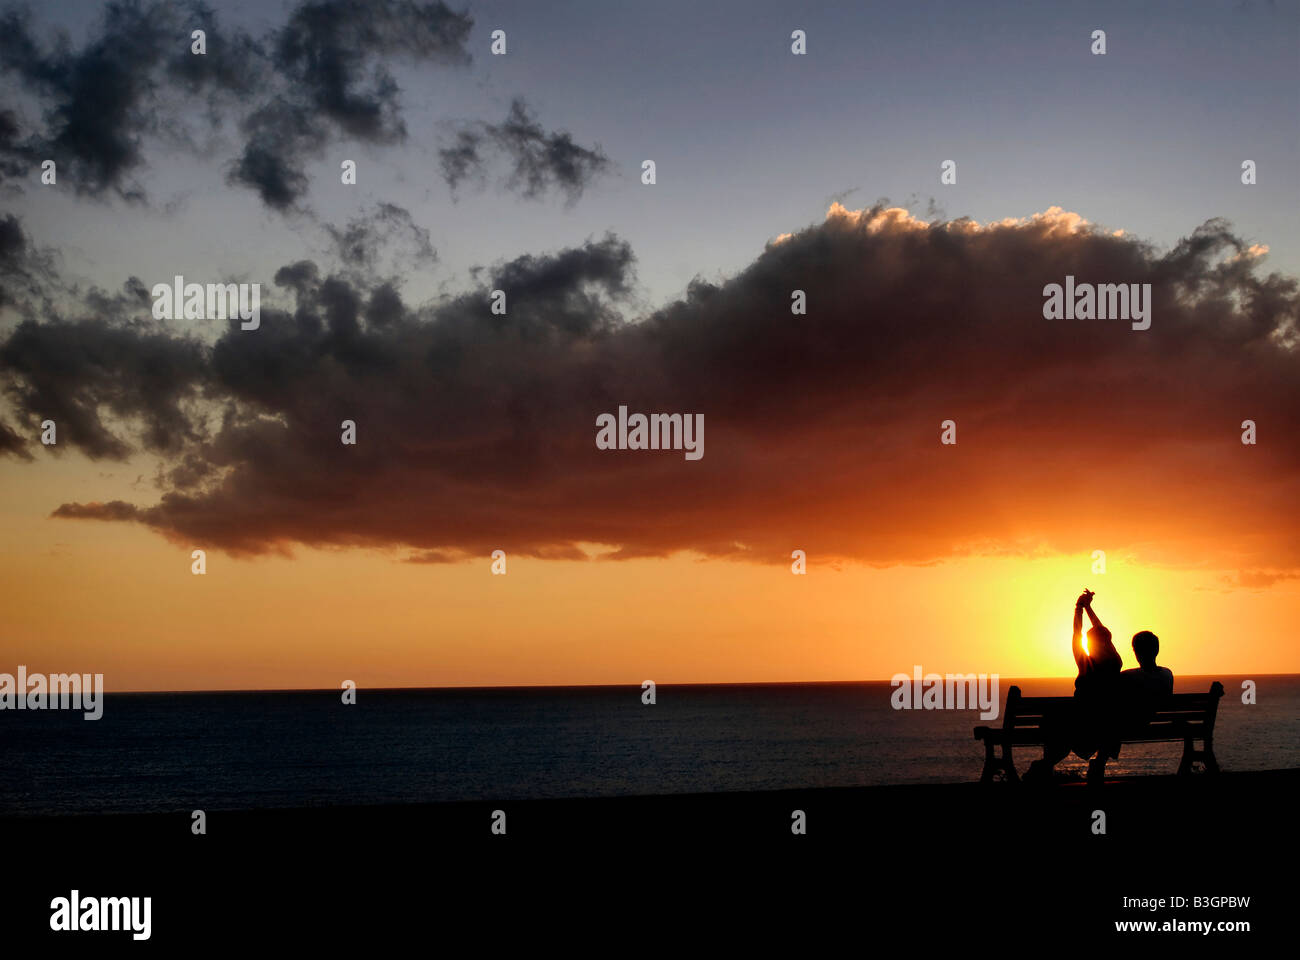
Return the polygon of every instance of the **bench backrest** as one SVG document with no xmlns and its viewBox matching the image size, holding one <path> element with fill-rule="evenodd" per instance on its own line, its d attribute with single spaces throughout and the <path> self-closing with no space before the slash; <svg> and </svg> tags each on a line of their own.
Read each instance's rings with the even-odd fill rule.
<svg viewBox="0 0 1300 960">
<path fill-rule="evenodd" d="M 1199 739 L 1212 733 L 1217 713 L 1218 702 L 1225 692 L 1222 683 L 1214 681 L 1207 692 L 1174 694 L 1160 701 L 1144 714 L 1146 722 L 1129 719 L 1119 730 L 1120 739 L 1127 742 L 1156 742 L 1182 740 L 1190 736 Z M 1052 727 L 1058 727 L 1072 717 L 1078 703 L 1074 697 L 1023 697 L 1017 685 L 1009 687 L 1004 714 L 1003 730 L 1013 731 L 1015 741 L 1022 743 L 1038 743 Z M 1122 710 L 1125 702 L 1121 699 L 1117 701 Z"/>
</svg>

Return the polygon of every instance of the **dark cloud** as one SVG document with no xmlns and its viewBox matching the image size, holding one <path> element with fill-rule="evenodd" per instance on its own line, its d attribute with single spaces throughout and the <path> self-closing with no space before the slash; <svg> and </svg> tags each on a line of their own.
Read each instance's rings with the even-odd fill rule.
<svg viewBox="0 0 1300 960">
<path fill-rule="evenodd" d="M 169 4 L 114 3 L 106 6 L 97 32 L 80 51 L 73 51 L 66 35 L 59 36 L 47 52 L 34 36 L 29 12 L 14 7 L 0 14 L 0 71 L 15 74 L 44 106 L 43 124 L 22 145 L 22 155 L 56 160 L 63 176 L 81 193 L 98 196 L 110 190 L 129 200 L 142 200 L 143 190 L 128 178 L 143 162 L 141 143 L 143 136 L 158 129 L 154 72 L 175 40 L 175 8 Z M 16 132 L 7 138 L 11 144 L 16 138 Z"/>
<path fill-rule="evenodd" d="M 183 406 L 202 389 L 208 372 L 200 343 L 139 323 L 122 326 L 97 317 L 72 320 L 22 321 L 0 344 L 0 375 L 7 398 L 32 426 L 47 418 L 56 421 L 60 447 L 74 446 L 91 458 L 125 459 L 137 448 L 122 438 L 120 423 L 130 422 L 143 449 L 158 453 L 179 453 L 200 439 L 203 425 L 191 419 Z"/>
<path fill-rule="evenodd" d="M 0 307 L 9 306 L 16 302 L 19 294 L 14 288 L 15 284 L 21 287 L 30 287 L 31 279 L 24 262 L 27 256 L 27 240 L 20 222 L 16 216 L 9 214 L 0 223 L 0 279 L 4 285 L 0 287 Z"/>
<path fill-rule="evenodd" d="M 477 129 L 466 128 L 457 132 L 453 146 L 439 149 L 440 164 L 445 181 L 454 189 L 466 181 L 472 179 L 483 182 L 487 163 L 484 153 L 485 134 Z"/>
<path fill-rule="evenodd" d="M 5 422 L 0 421 L 0 456 L 7 455 L 30 461 L 33 457 L 27 448 L 27 441 Z"/>
<path fill-rule="evenodd" d="M 296 6 L 283 29 L 260 41 L 241 31 L 224 35 L 210 7 L 170 2 L 108 4 L 97 29 L 83 47 L 75 50 L 66 35 L 59 35 L 48 49 L 35 38 L 29 12 L 13 7 L 0 16 L 0 69 L 15 74 L 44 106 L 42 127 L 20 142 L 16 114 L 7 111 L 0 123 L 0 169 L 12 176 L 35 156 L 55 159 L 79 192 L 97 196 L 112 191 L 130 200 L 144 199 L 144 191 L 129 177 L 144 164 L 142 144 L 147 135 L 163 133 L 185 140 L 184 100 L 165 97 L 169 86 L 186 95 L 208 95 L 208 121 L 214 125 L 256 91 L 269 91 L 240 122 L 247 142 L 229 174 L 232 182 L 252 187 L 273 209 L 288 210 L 305 191 L 304 162 L 310 153 L 337 132 L 363 142 L 385 144 L 405 138 L 397 85 L 379 58 L 403 57 L 442 63 L 468 62 L 463 45 L 473 21 L 438 2 L 422 4 L 392 0 L 366 3 L 333 0 Z M 206 54 L 197 56 L 190 50 L 192 29 L 206 31 Z"/>
<path fill-rule="evenodd" d="M 85 45 L 76 50 L 65 33 L 57 33 L 47 45 L 36 37 L 28 9 L 11 7 L 0 16 L 0 71 L 15 75 L 40 106 L 42 119 L 24 136 L 18 114 L 10 110 L 0 117 L 0 173 L 15 178 L 40 159 L 55 159 L 62 182 L 71 183 L 79 194 L 98 197 L 110 192 L 131 201 L 144 201 L 146 192 L 133 175 L 145 165 L 144 142 L 155 135 L 181 143 L 191 143 L 186 96 L 208 96 L 207 125 L 220 126 L 224 109 L 236 108 L 243 97 L 262 85 L 268 66 L 262 45 L 242 31 L 224 35 L 208 6 L 164 1 L 145 4 L 129 2 L 107 4 Z M 191 32 L 196 28 L 206 30 L 207 55 L 191 53 Z M 172 87 L 184 96 L 169 96 Z"/>
<path fill-rule="evenodd" d="M 109 293 L 93 287 L 84 295 L 85 312 L 89 315 L 117 324 L 129 322 L 137 317 L 151 312 L 152 298 L 149 290 L 139 278 L 134 276 L 127 279 L 118 293 Z"/>
<path fill-rule="evenodd" d="M 437 260 L 428 230 L 417 225 L 409 211 L 395 204 L 381 201 L 373 210 L 349 221 L 346 227 L 325 226 L 340 259 L 347 268 L 373 274 L 379 266 L 385 250 L 395 249 L 394 259 L 411 268 L 431 265 Z"/>
<path fill-rule="evenodd" d="M 251 113 L 240 123 L 246 142 L 241 154 L 226 177 L 229 183 L 253 189 L 267 206 L 280 212 L 286 212 L 295 207 L 307 192 L 310 183 L 304 169 L 306 156 L 320 149 L 326 141 L 326 133 L 304 106 L 274 98 Z"/>
<path fill-rule="evenodd" d="M 42 43 L 26 7 L 9 7 L 0 17 L 0 72 L 14 76 L 39 106 L 40 121 L 26 124 L 16 109 L 0 110 L 0 178 L 21 178 L 40 159 L 56 160 L 61 177 L 81 194 L 100 197 L 110 193 L 137 202 L 147 198 L 136 174 L 146 165 L 145 144 L 153 136 L 200 151 L 202 136 L 235 117 L 243 142 L 227 171 L 227 182 L 254 190 L 266 205 L 281 212 L 304 209 L 309 180 L 306 169 L 326 144 L 342 138 L 369 145 L 389 146 L 407 139 L 401 90 L 387 64 L 399 62 L 456 67 L 471 62 L 466 45 L 474 20 L 439 1 L 420 3 L 409 0 L 322 0 L 293 6 L 283 26 L 258 39 L 239 29 L 227 33 L 207 4 L 160 1 L 109 3 L 87 41 L 78 49 L 63 32 Z M 601 153 L 576 145 L 566 133 L 546 133 L 517 101 L 506 123 L 479 127 L 484 148 L 503 153 L 514 166 L 510 182 L 529 197 L 555 186 L 576 198 L 588 180 L 608 164 Z M 196 28 L 206 31 L 206 54 L 191 53 L 191 34 Z M 194 103 L 207 107 L 195 116 Z"/>
<path fill-rule="evenodd" d="M 314 262 L 304 260 L 279 268 L 274 277 L 274 281 L 277 285 L 286 287 L 298 292 L 308 289 L 316 284 L 319 279 L 319 270 Z"/>
<path fill-rule="evenodd" d="M 20 315 L 31 317 L 45 303 L 48 288 L 55 278 L 53 253 L 35 247 L 25 232 L 20 220 L 10 213 L 0 220 L 0 310 L 7 308 L 17 311 Z"/>
<path fill-rule="evenodd" d="M 134 506 L 118 499 L 107 503 L 67 504 L 60 506 L 52 515 L 58 517 L 73 519 L 122 520 L 135 520 L 139 515 L 139 510 Z"/>
<path fill-rule="evenodd" d="M 284 212 L 300 204 L 309 184 L 304 166 L 332 136 L 342 135 L 363 143 L 385 145 L 402 142 L 408 133 L 401 114 L 400 89 L 384 63 L 397 58 L 444 65 L 465 65 L 471 60 L 465 46 L 473 20 L 439 2 L 327 0 L 299 5 L 271 42 L 276 92 L 244 120 L 245 148 L 230 173 L 229 181 L 255 189 L 267 205 Z"/>
<path fill-rule="evenodd" d="M 22 142 L 20 125 L 17 113 L 12 110 L 0 109 L 0 183 L 25 175 L 34 160 L 29 145 Z"/>
<path fill-rule="evenodd" d="M 224 103 L 223 94 L 245 97 L 257 91 L 267 80 L 269 61 L 265 43 L 242 30 L 227 33 L 218 22 L 215 12 L 204 3 L 180 5 L 181 42 L 174 45 L 166 63 L 166 76 L 188 94 L 207 94 L 210 98 L 213 122 L 220 122 L 219 108 Z M 198 29 L 204 30 L 206 54 L 198 56 L 192 52 L 192 32 Z"/>
<path fill-rule="evenodd" d="M 598 145 L 595 149 L 577 145 L 568 132 L 546 132 L 523 100 L 515 98 L 505 121 L 499 124 L 479 123 L 465 126 L 457 132 L 453 145 L 438 151 L 444 180 L 454 189 L 467 180 L 483 181 L 494 158 L 503 157 L 510 168 L 506 185 L 531 199 L 541 197 L 553 187 L 565 193 L 571 202 L 575 201 L 592 181 L 613 167 Z"/>
<path fill-rule="evenodd" d="M 984 227 L 965 220 L 927 224 L 883 206 L 855 213 L 835 207 L 825 222 L 771 243 L 744 271 L 724 283 L 694 282 L 682 298 L 639 320 L 631 319 L 634 257 L 627 243 L 610 236 L 551 254 L 519 258 L 486 271 L 471 291 L 415 310 L 389 282 L 370 285 L 299 262 L 275 274 L 295 302 L 291 310 L 264 309 L 258 332 L 230 328 L 210 347 L 151 330 L 86 322 L 20 326 L 0 347 L 0 373 L 20 417 L 72 416 L 67 442 L 94 456 L 121 455 L 132 445 L 158 450 L 173 464 L 156 504 L 62 507 L 58 514 L 135 520 L 182 541 L 254 554 L 297 543 L 405 547 L 414 563 L 506 550 L 513 555 L 582 556 L 581 543 L 610 544 L 615 557 L 656 556 L 679 550 L 779 561 L 797 547 L 820 559 L 849 558 L 878 564 L 930 562 L 962 552 L 1131 550 L 1155 562 L 1237 571 L 1251 583 L 1300 571 L 1295 492 L 1300 474 L 1297 280 L 1261 271 L 1259 253 L 1213 220 L 1165 254 L 1131 238 L 1100 232 L 1059 211 Z M 624 404 L 633 412 L 702 413 L 705 457 L 692 463 L 679 452 L 600 451 L 595 447 L 596 417 Z M 1152 328 L 1137 333 L 1123 320 L 1044 320 L 1042 289 L 1071 273 L 1082 281 L 1153 284 Z M 940 421 L 957 421 L 958 445 L 939 444 Z M 1258 423 L 1259 445 L 1238 442 L 1244 419 Z M 807 316 L 789 312 L 794 289 L 807 291 Z M 506 316 L 488 309 L 493 288 L 507 292 Z M 340 444 L 340 423 L 357 423 L 357 446 Z M 187 399 L 196 396 L 210 412 L 201 423 Z"/>
<path fill-rule="evenodd" d="M 332 121 L 346 134 L 361 141 L 381 143 L 398 141 L 407 134 L 397 105 L 398 86 L 381 59 L 404 57 L 414 60 L 456 65 L 468 64 L 470 58 L 465 46 L 473 21 L 467 15 L 452 11 L 442 2 L 420 3 L 398 0 L 377 3 L 370 0 L 324 0 L 302 4 L 294 9 L 276 44 L 276 67 L 303 96 L 314 112 Z"/>
</svg>

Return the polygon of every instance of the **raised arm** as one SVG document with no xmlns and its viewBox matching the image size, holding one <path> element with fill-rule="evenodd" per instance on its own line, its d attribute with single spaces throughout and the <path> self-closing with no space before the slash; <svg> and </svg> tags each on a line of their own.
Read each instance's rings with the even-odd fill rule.
<svg viewBox="0 0 1300 960">
<path fill-rule="evenodd" d="M 1076 665 L 1082 668 L 1086 655 L 1082 642 L 1082 619 L 1084 607 L 1088 594 L 1085 590 L 1085 594 L 1080 596 L 1076 602 L 1073 619 L 1073 626 L 1072 649 Z"/>
<path fill-rule="evenodd" d="M 1085 591 L 1084 595 L 1080 598 L 1083 609 L 1087 614 L 1093 626 L 1093 630 L 1090 635 L 1095 639 L 1095 643 L 1090 644 L 1087 655 L 1093 663 L 1108 663 L 1113 660 L 1116 665 L 1122 667 L 1122 658 L 1119 652 L 1113 645 L 1110 632 L 1102 623 L 1091 607 L 1091 602 L 1094 595 L 1091 591 Z"/>
<path fill-rule="evenodd" d="M 1086 593 L 1087 598 L 1084 602 L 1083 608 L 1086 612 L 1093 626 L 1097 628 L 1105 629 L 1100 620 L 1091 607 L 1091 601 L 1092 595 L 1090 591 Z"/>
</svg>

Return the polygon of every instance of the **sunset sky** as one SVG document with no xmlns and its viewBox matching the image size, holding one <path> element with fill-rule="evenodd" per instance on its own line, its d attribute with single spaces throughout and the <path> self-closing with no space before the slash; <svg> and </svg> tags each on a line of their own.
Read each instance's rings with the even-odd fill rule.
<svg viewBox="0 0 1300 960">
<path fill-rule="evenodd" d="M 1295 3 L 1095 4 L 1069 14 L 1028 4 L 914 4 L 808 14 L 795 4 L 696 5 L 366 4 L 332 0 L 271 6 L 62 3 L 0 11 L 0 670 L 104 672 L 109 690 L 603 683 L 858 680 L 925 671 L 1071 676 L 1070 614 L 1085 586 L 1130 666 L 1129 636 L 1152 628 L 1175 675 L 1300 672 L 1300 520 L 1300 233 L 1297 184 L 1300 10 Z M 261 329 L 215 320 L 154 320 L 149 289 L 182 273 L 188 281 L 261 283 Z M 704 414 L 704 455 L 596 449 L 597 416 L 633 411 Z M 1078 281 L 1152 284 L 1152 321 L 1043 319 L 1043 286 Z M 207 28 L 206 57 L 189 53 L 193 26 Z M 507 56 L 488 53 L 492 30 L 507 30 Z M 1092 30 L 1107 30 L 1108 54 L 1089 54 Z M 808 31 L 808 55 L 790 54 L 794 28 Z M 357 422 L 357 445 L 339 443 L 341 420 Z M 191 575 L 191 550 L 207 550 L 207 574 Z M 40 184 L 44 158 L 58 162 L 58 184 Z M 39 442 L 45 418 L 58 423 L 58 445 Z M 807 576 L 790 573 L 794 549 L 808 552 Z M 488 310 L 496 288 L 508 293 L 507 316 Z M 358 162 L 357 185 L 339 183 L 345 159 Z M 1241 185 L 1244 159 L 1257 162 L 1258 184 Z M 806 291 L 807 315 L 790 314 L 793 290 Z M 958 183 L 940 185 L 940 162 L 952 159 Z M 957 422 L 957 444 L 938 442 L 946 419 Z M 495 549 L 506 551 L 508 574 L 491 575 Z M 644 159 L 656 160 L 657 183 L 640 182 Z M 1245 419 L 1256 421 L 1258 443 L 1240 442 Z"/>
</svg>

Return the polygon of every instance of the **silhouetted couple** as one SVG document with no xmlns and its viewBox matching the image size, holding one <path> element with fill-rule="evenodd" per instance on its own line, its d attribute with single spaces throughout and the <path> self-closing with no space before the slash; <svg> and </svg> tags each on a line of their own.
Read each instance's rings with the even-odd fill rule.
<svg viewBox="0 0 1300 960">
<path fill-rule="evenodd" d="M 1085 590 L 1075 603 L 1072 648 L 1078 671 L 1075 683 L 1075 708 L 1070 723 L 1059 730 L 1060 737 L 1044 745 L 1044 758 L 1034 761 L 1027 773 L 1027 779 L 1050 779 L 1053 766 L 1073 750 L 1080 758 L 1090 759 L 1088 777 L 1089 783 L 1099 783 L 1103 776 L 1106 762 L 1120 754 L 1120 730 L 1127 725 L 1145 722 L 1154 708 L 1173 692 L 1173 674 L 1169 669 L 1155 664 L 1160 642 L 1154 633 L 1144 630 L 1132 636 L 1132 648 L 1139 664 L 1137 668 L 1122 670 L 1122 658 L 1112 642 L 1111 632 L 1104 626 L 1092 608 L 1093 591 Z M 1082 620 L 1085 612 L 1091 622 L 1086 648 L 1082 641 Z"/>
</svg>

